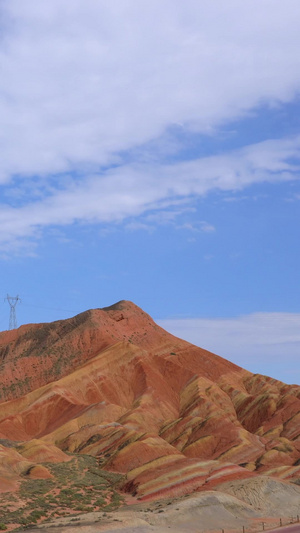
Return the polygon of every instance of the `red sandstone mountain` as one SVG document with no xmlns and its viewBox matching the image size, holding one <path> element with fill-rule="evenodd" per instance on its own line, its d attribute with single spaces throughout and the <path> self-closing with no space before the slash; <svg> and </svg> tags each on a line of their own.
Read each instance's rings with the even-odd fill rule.
<svg viewBox="0 0 300 533">
<path fill-rule="evenodd" d="M 95 456 L 101 469 L 127 474 L 121 489 L 143 500 L 214 488 L 224 481 L 254 477 L 260 474 L 296 481 L 300 479 L 300 387 L 249 372 L 207 351 L 174 337 L 156 325 L 147 314 L 130 302 L 122 301 L 110 307 L 85 312 L 71 319 L 48 324 L 26 325 L 16 330 L 0 333 L 1 386 L 0 395 L 0 491 L 15 490 L 24 474 L 37 478 L 46 478 L 52 475 L 43 463 L 70 461 L 70 453 Z"/>
</svg>

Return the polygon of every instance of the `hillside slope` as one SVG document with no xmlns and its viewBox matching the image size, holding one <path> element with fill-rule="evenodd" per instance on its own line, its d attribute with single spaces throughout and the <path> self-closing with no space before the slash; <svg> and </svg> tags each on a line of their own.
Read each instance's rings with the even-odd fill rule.
<svg viewBox="0 0 300 533">
<path fill-rule="evenodd" d="M 300 480 L 300 386 L 288 385 L 265 376 L 251 373 L 207 351 L 174 337 L 156 325 L 150 317 L 131 302 L 123 301 L 108 308 L 88 311 L 71 319 L 48 324 L 30 325 L 0 334 L 1 380 L 0 425 L 0 466 L 0 491 L 15 490 L 24 476 L 47 479 L 52 476 L 48 463 L 70 462 L 70 453 L 95 457 L 99 468 L 125 475 L 118 488 L 143 500 L 178 496 L 198 491 L 216 489 L 221 483 L 254 478 L 259 474 L 269 475 L 296 482 Z"/>
</svg>

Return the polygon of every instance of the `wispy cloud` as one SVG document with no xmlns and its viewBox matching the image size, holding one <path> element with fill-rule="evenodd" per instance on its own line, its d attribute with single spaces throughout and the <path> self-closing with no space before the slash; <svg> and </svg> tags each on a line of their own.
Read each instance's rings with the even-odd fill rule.
<svg viewBox="0 0 300 533">
<path fill-rule="evenodd" d="M 71 224 L 76 221 L 88 223 L 114 223 L 167 208 L 176 201 L 188 201 L 191 196 L 200 196 L 215 190 L 237 191 L 255 183 L 294 179 L 299 167 L 293 160 L 299 157 L 300 138 L 285 139 L 257 144 L 232 153 L 183 161 L 168 161 L 168 155 L 175 154 L 185 137 L 197 133 L 212 135 L 226 123 L 253 113 L 261 106 L 281 105 L 296 98 L 300 88 L 300 55 L 293 53 L 300 43 L 298 21 L 300 6 L 298 0 L 289 0 L 288 7 L 278 0 L 245 0 L 242 4 L 234 0 L 205 2 L 205 10 L 202 2 L 169 0 L 138 3 L 134 0 L 108 2 L 53 0 L 47 6 L 35 0 L 4 0 L 1 4 L 1 24 L 0 57 L 2 68 L 0 87 L 1 132 L 0 137 L 0 180 L 3 196 L 0 206 L 0 246 L 6 247 L 25 239 L 34 240 L 46 226 Z M 201 231 L 213 231 L 209 222 Z"/>
<path fill-rule="evenodd" d="M 300 383 L 299 357 L 300 349 L 300 313 L 254 313 L 249 315 L 230 318 L 209 318 L 163 319 L 157 321 L 161 326 L 177 336 L 220 355 L 253 372 L 268 374 L 283 381 Z"/>
<path fill-rule="evenodd" d="M 272 182 L 295 179 L 295 174 L 299 169 L 299 165 L 294 160 L 299 157 L 300 137 L 296 138 L 263 142 L 223 155 L 209 157 L 167 165 L 126 165 L 114 167 L 100 174 L 87 177 L 82 176 L 80 182 L 76 181 L 64 190 L 58 190 L 42 199 L 19 207 L 2 206 L 0 213 L 0 242 L 5 244 L 8 240 L 35 236 L 37 231 L 52 225 L 68 225 L 75 222 L 96 223 L 119 223 L 129 217 L 137 217 L 151 211 L 162 211 L 158 214 L 149 214 L 147 222 L 162 221 L 170 221 L 181 211 L 177 206 L 174 212 L 165 209 L 184 200 L 184 210 L 190 198 L 204 195 L 217 190 L 229 191 L 233 190 L 238 191 L 253 183 Z M 200 220 L 199 227 L 202 231 L 213 232 L 213 225 Z"/>
<path fill-rule="evenodd" d="M 198 232 L 211 233 L 215 231 L 215 227 L 211 224 L 205 221 L 200 221 L 196 223 L 189 223 L 187 222 L 178 227 L 181 229 L 184 229 L 188 231 L 194 232 Z"/>
</svg>

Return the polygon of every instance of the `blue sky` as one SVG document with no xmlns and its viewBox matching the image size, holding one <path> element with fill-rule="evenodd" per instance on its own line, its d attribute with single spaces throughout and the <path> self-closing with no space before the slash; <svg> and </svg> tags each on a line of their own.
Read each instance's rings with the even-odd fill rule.
<svg viewBox="0 0 300 533">
<path fill-rule="evenodd" d="M 0 306 L 0 329 L 8 328 L 9 308 L 3 297 L 19 295 L 23 302 L 17 306 L 18 324 L 67 318 L 86 309 L 107 306 L 121 299 L 131 299 L 170 331 L 248 368 L 286 381 L 300 383 L 300 293 L 299 228 L 300 110 L 299 1 L 267 0 L 223 1 L 119 0 L 111 3 L 77 0 L 53 0 L 47 4 L 32 0 L 1 0 L 0 62 L 2 71 L 0 83 L 0 254 L 2 302 Z"/>
</svg>

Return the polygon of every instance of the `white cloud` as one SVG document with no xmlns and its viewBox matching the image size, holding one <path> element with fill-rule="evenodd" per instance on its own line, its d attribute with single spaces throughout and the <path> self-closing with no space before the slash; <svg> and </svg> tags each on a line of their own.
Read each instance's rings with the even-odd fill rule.
<svg viewBox="0 0 300 533">
<path fill-rule="evenodd" d="M 0 243 L 6 243 L 11 239 L 35 236 L 36 230 L 51 225 L 67 225 L 75 222 L 102 223 L 118 223 L 129 217 L 139 216 L 151 210 L 162 210 L 158 216 L 149 215 L 147 221 L 165 223 L 178 215 L 178 205 L 185 199 L 182 210 L 186 210 L 186 202 L 194 195 L 203 195 L 215 190 L 239 190 L 253 183 L 270 182 L 294 179 L 294 172 L 300 168 L 296 163 L 289 163 L 288 158 L 298 157 L 300 138 L 263 142 L 225 155 L 208 157 L 196 160 L 169 165 L 132 164 L 112 168 L 101 175 L 95 175 L 75 182 L 65 190 L 58 190 L 52 195 L 20 207 L 10 207 L 3 205 L 0 214 Z M 213 232 L 213 226 L 204 221 L 200 222 L 201 231 Z M 173 213 L 168 213 L 165 208 L 175 205 Z"/>
<path fill-rule="evenodd" d="M 226 122 L 253 112 L 259 105 L 279 105 L 296 97 L 300 88 L 300 55 L 295 53 L 300 44 L 298 22 L 300 7 L 298 0 L 287 0 L 284 5 L 278 0 L 226 0 L 186 0 L 155 0 L 140 2 L 133 0 L 117 0 L 113 2 L 85 0 L 53 0 L 47 5 L 36 0 L 3 0 L 1 6 L 0 59 L 1 63 L 0 100 L 1 129 L 0 138 L 0 179 L 6 200 L 1 206 L 0 244 L 35 236 L 38 229 L 52 224 L 63 225 L 76 221 L 95 222 L 118 222 L 129 216 L 136 216 L 181 198 L 204 194 L 212 190 L 238 190 L 254 182 L 292 179 L 298 167 L 288 162 L 288 158 L 299 156 L 299 138 L 262 143 L 231 154 L 166 165 L 160 164 L 161 153 L 173 153 L 179 142 L 167 133 L 174 126 L 185 132 L 211 133 Z M 13 200 L 26 183 L 27 195 L 22 207 L 11 207 Z"/>
<path fill-rule="evenodd" d="M 205 221 L 200 221 L 197 223 L 185 223 L 177 227 L 193 232 L 198 232 L 211 233 L 215 231 L 215 227 L 211 224 Z"/>
<path fill-rule="evenodd" d="M 215 227 L 211 224 L 205 221 L 201 221 L 200 224 L 200 231 L 207 233 L 211 233 L 215 231 Z"/>
<path fill-rule="evenodd" d="M 228 120 L 242 115 L 263 102 L 284 101 L 292 99 L 300 89 L 300 57 L 295 51 L 300 43 L 298 27 L 299 2 L 290 0 L 284 5 L 278 0 L 227 1 L 225 6 L 221 0 L 180 2 L 152 0 L 141 3 L 131 0 L 108 2 L 53 0 L 49 6 L 41 6 L 38 0 L 8 0 L 1 3 L 4 26 L 0 55 L 2 65 L 0 106 L 2 127 L 1 146 L 1 173 L 3 181 L 16 173 L 22 174 L 67 172 L 75 168 L 103 164 L 113 161 L 116 153 L 155 139 L 171 124 L 178 123 L 206 132 Z"/>
<path fill-rule="evenodd" d="M 283 381 L 300 383 L 299 355 L 300 351 L 300 314 L 286 313 L 255 313 L 232 318 L 211 318 L 163 319 L 157 320 L 158 324 L 173 334 L 203 348 L 218 354 L 233 362 L 254 372 L 266 374 Z"/>
</svg>

